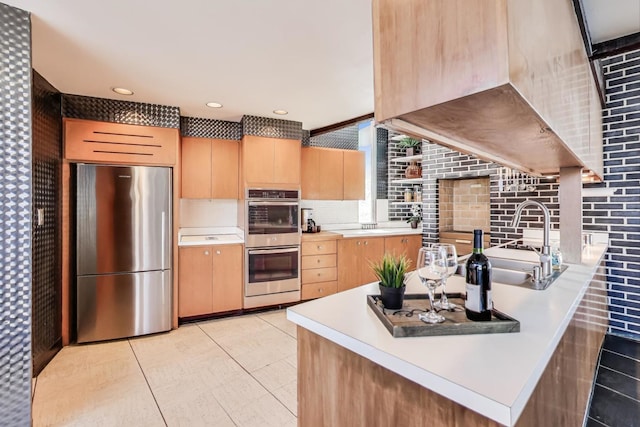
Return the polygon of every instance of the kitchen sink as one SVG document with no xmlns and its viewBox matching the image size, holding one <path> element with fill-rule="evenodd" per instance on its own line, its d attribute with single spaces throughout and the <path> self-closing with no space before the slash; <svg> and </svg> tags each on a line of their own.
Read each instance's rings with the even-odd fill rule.
<svg viewBox="0 0 640 427">
<path fill-rule="evenodd" d="M 492 282 L 523 287 L 536 290 L 543 290 L 550 286 L 569 266 L 563 264 L 560 270 L 553 270 L 551 276 L 537 282 L 532 281 L 533 273 L 533 267 L 540 263 L 505 258 L 489 257 L 492 268 Z M 460 264 L 456 273 L 463 276 L 465 275 L 465 266 Z"/>
</svg>

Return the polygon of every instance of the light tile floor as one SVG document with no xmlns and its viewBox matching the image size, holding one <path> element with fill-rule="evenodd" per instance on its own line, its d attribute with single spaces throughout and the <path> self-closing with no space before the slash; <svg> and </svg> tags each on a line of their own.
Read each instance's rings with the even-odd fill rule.
<svg viewBox="0 0 640 427">
<path fill-rule="evenodd" d="M 63 348 L 37 378 L 34 384 L 33 407 L 33 426 L 295 426 L 297 405 L 296 326 L 288 321 L 284 309 L 264 313 L 193 323 L 167 333 L 103 343 L 71 346 Z"/>
</svg>

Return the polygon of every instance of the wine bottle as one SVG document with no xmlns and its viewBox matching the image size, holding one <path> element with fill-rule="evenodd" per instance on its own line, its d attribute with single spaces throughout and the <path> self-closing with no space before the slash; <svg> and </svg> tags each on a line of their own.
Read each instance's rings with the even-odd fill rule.
<svg viewBox="0 0 640 427">
<path fill-rule="evenodd" d="M 474 240 L 473 251 L 466 263 L 466 291 L 467 297 L 465 303 L 465 308 L 467 319 L 474 321 L 491 321 L 491 311 L 493 307 L 491 295 L 491 266 L 489 260 L 483 253 L 483 231 L 476 229 L 474 232 Z"/>
</svg>

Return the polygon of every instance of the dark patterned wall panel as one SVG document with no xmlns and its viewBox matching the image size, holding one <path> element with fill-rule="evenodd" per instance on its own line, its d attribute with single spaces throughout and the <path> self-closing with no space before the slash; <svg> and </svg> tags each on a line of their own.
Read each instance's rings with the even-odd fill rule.
<svg viewBox="0 0 640 427">
<path fill-rule="evenodd" d="M 378 128 L 376 130 L 376 137 L 377 147 L 376 151 L 377 163 L 376 170 L 377 178 L 376 180 L 377 184 L 376 199 L 388 199 L 388 145 L 389 133 L 388 129 Z"/>
<path fill-rule="evenodd" d="M 31 422 L 31 262 L 31 208 L 32 204 L 31 187 L 31 35 L 30 18 L 27 12 L 0 3 L 0 76 L 0 110 L 2 114 L 2 125 L 0 129 L 0 189 L 0 270 L 2 275 L 0 281 L 0 423 L 7 426 L 29 426 Z"/>
<path fill-rule="evenodd" d="M 34 375 L 38 374 L 61 347 L 61 239 L 60 235 L 61 225 L 61 207 L 60 180 L 62 156 L 61 94 L 36 72 L 34 72 L 32 97 L 33 145 L 33 225 L 32 240 L 33 250 L 32 303 L 33 311 L 32 330 Z M 44 224 L 38 225 L 38 209 L 44 211 Z"/>
<path fill-rule="evenodd" d="M 277 119 L 244 115 L 241 121 L 243 135 L 250 135 L 274 138 L 302 140 L 302 123 L 300 122 Z"/>
<path fill-rule="evenodd" d="M 355 124 L 333 131 L 311 137 L 309 143 L 310 146 L 330 148 L 358 150 L 359 132 L 359 124 Z"/>
<path fill-rule="evenodd" d="M 180 117 L 180 131 L 182 136 L 191 137 L 212 138 L 232 140 L 238 140 L 242 139 L 242 126 L 240 122 L 235 122 L 201 118 L 189 117 Z"/>
<path fill-rule="evenodd" d="M 171 128 L 180 128 L 180 113 L 178 107 L 132 102 L 75 95 L 63 94 L 63 117 L 127 124 Z"/>
<path fill-rule="evenodd" d="M 302 146 L 310 146 L 310 131 L 308 130 L 303 130 L 302 137 Z"/>
<path fill-rule="evenodd" d="M 603 192 L 583 197 L 583 230 L 608 232 L 610 245 L 606 257 L 606 269 L 609 304 L 608 318 L 610 331 L 640 341 L 640 123 L 638 119 L 640 112 L 638 89 L 640 85 L 640 71 L 638 67 L 640 50 L 611 57 L 602 61 L 606 85 L 606 104 L 603 113 L 603 137 L 604 183 L 587 187 L 602 187 Z"/>
</svg>

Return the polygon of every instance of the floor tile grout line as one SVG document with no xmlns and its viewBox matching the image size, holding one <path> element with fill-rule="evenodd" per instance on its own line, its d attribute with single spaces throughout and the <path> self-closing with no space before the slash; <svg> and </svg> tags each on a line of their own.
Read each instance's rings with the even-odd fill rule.
<svg viewBox="0 0 640 427">
<path fill-rule="evenodd" d="M 141 372 L 151 394 L 158 409 L 164 423 L 165 427 L 168 427 L 168 424 L 166 420 L 163 412 L 158 402 L 151 386 L 148 380 L 140 361 L 134 349 L 130 339 L 127 340 L 127 341 L 135 358 Z"/>
<path fill-rule="evenodd" d="M 609 425 L 599 421 L 599 420 L 596 419 L 590 416 L 587 418 L 590 419 L 597 423 L 598 425 L 606 427 L 609 427 Z"/>
<path fill-rule="evenodd" d="M 203 329 L 201 328 L 199 323 L 197 323 L 198 327 L 217 345 L 236 363 L 250 376 L 273 397 L 289 412 L 297 419 L 297 415 L 292 412 L 285 404 L 266 387 L 249 371 L 236 359 L 219 343 Z M 259 319 L 277 329 L 279 329 L 272 325 L 268 322 L 263 319 Z M 255 316 L 258 318 L 260 316 Z M 285 360 L 285 358 L 280 360 Z"/>
<path fill-rule="evenodd" d="M 640 359 L 635 359 L 637 358 L 633 357 L 611 350 L 604 348 L 603 347 L 603 351 L 606 351 L 612 354 L 620 356 L 634 361 L 639 364 L 640 364 Z"/>
<path fill-rule="evenodd" d="M 612 368 L 602 365 L 600 367 L 624 376 L 630 379 L 632 379 L 638 381 L 640 384 L 640 378 L 635 377 L 625 373 Z M 598 377 L 596 377 L 596 383 L 599 382 L 597 381 Z"/>
<path fill-rule="evenodd" d="M 283 329 L 265 319 L 262 319 L 259 314 L 258 316 L 262 320 L 271 325 L 282 332 L 297 340 L 297 337 L 289 333 Z M 286 316 L 286 313 L 285 314 Z"/>
<path fill-rule="evenodd" d="M 638 403 L 640 403 L 640 400 L 634 398 L 627 395 L 616 390 L 601 384 L 596 384 L 596 385 L 612 392 L 616 393 L 616 394 L 629 399 Z"/>
</svg>

